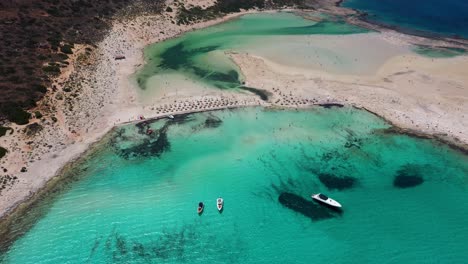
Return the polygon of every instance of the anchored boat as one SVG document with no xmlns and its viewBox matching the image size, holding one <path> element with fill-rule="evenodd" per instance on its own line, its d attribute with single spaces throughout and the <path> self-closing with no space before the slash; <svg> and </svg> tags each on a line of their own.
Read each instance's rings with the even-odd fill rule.
<svg viewBox="0 0 468 264">
<path fill-rule="evenodd" d="M 204 203 L 203 202 L 199 202 L 197 212 L 199 213 L 197 214 L 202 214 L 204 209 Z"/>
<path fill-rule="evenodd" d="M 340 203 L 333 199 L 323 194 L 319 193 L 317 194 L 313 194 L 311 197 L 316 200 L 330 206 L 338 208 L 341 208 L 342 206 Z"/>
<path fill-rule="evenodd" d="M 221 198 L 217 198 L 217 208 L 220 213 L 223 209 L 224 201 L 222 198 Z"/>
</svg>

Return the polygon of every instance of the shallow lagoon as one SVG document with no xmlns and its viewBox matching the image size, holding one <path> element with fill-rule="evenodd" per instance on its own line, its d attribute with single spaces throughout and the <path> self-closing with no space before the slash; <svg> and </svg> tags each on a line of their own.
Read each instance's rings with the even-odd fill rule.
<svg viewBox="0 0 468 264">
<path fill-rule="evenodd" d="M 205 88 L 234 89 L 242 85 L 243 77 L 238 68 L 224 52 L 242 52 L 261 57 L 273 63 L 296 68 L 329 72 L 337 74 L 372 75 L 390 58 L 411 52 L 409 45 L 396 45 L 384 40 L 376 33 L 345 23 L 338 19 L 327 18 L 319 22 L 305 19 L 292 13 L 282 12 L 272 13 L 249 14 L 228 22 L 204 29 L 184 34 L 180 37 L 152 45 L 145 49 L 146 64 L 134 77 L 140 88 L 141 100 L 150 100 L 162 97 L 169 93 L 173 93 L 177 89 L 185 94 L 195 92 L 199 95 L 203 93 Z"/>
<path fill-rule="evenodd" d="M 1 256 L 1 263 L 202 263 L 212 262 L 227 263 L 309 263 L 313 262 L 354 263 L 370 262 L 389 263 L 463 263 L 468 256 L 466 245 L 468 212 L 467 203 L 468 157 L 437 142 L 386 132 L 387 125 L 380 119 L 366 112 L 348 108 L 297 110 L 269 110 L 261 107 L 177 116 L 174 121 L 166 120 L 123 127 L 114 132 L 96 154 L 75 170 L 82 180 L 70 184 L 54 201 L 49 202 L 42 218 Z M 323 192 L 343 203 L 344 211 L 336 212 L 320 206 L 310 199 L 310 193 Z M 225 209 L 221 214 L 216 210 L 215 201 L 218 196 L 225 198 Z M 206 208 L 202 216 L 195 214 L 198 201 L 205 201 Z M 284 199 L 299 206 L 284 206 Z M 145 134 L 150 127 L 156 132 L 150 135 Z"/>
</svg>

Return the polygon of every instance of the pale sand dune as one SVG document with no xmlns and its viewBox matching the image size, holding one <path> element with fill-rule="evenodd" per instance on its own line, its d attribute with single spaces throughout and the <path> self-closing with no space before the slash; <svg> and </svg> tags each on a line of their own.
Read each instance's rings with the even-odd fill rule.
<svg viewBox="0 0 468 264">
<path fill-rule="evenodd" d="M 142 100 L 130 76 L 143 64 L 142 49 L 148 44 L 170 38 L 189 30 L 204 27 L 230 19 L 241 14 L 231 15 L 223 18 L 190 26 L 177 26 L 170 22 L 176 11 L 159 16 L 140 16 L 131 21 L 115 21 L 113 28 L 94 51 L 92 56 L 85 58 L 81 62 L 73 61 L 69 71 L 56 82 L 57 91 L 51 92 L 41 103 L 56 106 L 57 123 L 48 120 L 41 124 L 44 128 L 31 137 L 19 132 L 0 138 L 1 142 L 10 152 L 1 162 L 1 166 L 8 169 L 8 174 L 18 176 L 18 182 L 8 189 L 2 191 L 0 198 L 0 216 L 5 216 L 20 203 L 29 199 L 58 173 L 65 164 L 78 157 L 116 125 L 138 120 L 138 116 L 153 117 L 165 116 L 170 113 L 180 113 L 254 105 L 286 107 L 302 107 L 329 100 L 342 102 L 366 108 L 379 114 L 397 125 L 430 134 L 445 133 L 453 139 L 457 138 L 468 144 L 468 137 L 465 129 L 468 125 L 467 82 L 463 69 L 467 69 L 467 57 L 431 60 L 417 56 L 386 57 L 383 64 L 374 74 L 362 75 L 348 75 L 326 72 L 316 68 L 312 70 L 303 68 L 286 66 L 247 54 L 229 54 L 241 68 L 249 86 L 267 90 L 273 93 L 273 98 L 267 103 L 250 93 L 230 92 L 200 87 L 192 91 L 187 84 L 178 91 L 158 91 L 155 95 L 161 98 Z M 406 37 L 400 40 L 401 34 L 385 33 L 381 38 L 405 45 L 414 42 L 433 43 L 426 39 Z M 120 61 L 114 60 L 115 55 L 124 55 L 127 59 Z M 70 87 L 77 94 L 63 91 L 63 87 Z M 26 167 L 28 172 L 20 172 L 21 167 Z M 15 131 L 25 127 L 15 126 Z M 192 1 L 195 5 L 201 2 Z"/>
<path fill-rule="evenodd" d="M 389 59 L 397 55 L 410 53 L 409 47 L 409 43 L 392 43 L 381 37 L 379 33 L 367 33 L 365 34 L 331 35 L 286 36 L 288 37 L 276 36 L 258 39 L 260 43 L 247 50 L 251 53 L 278 64 L 292 66 L 309 70 L 310 69 L 340 74 L 369 75 L 375 74 L 379 66 Z M 365 45 L 371 41 L 372 45 Z"/>
<path fill-rule="evenodd" d="M 312 70 L 293 68 L 271 62 L 259 57 L 243 54 L 231 54 L 231 56 L 241 68 L 249 86 L 262 88 L 275 94 L 274 103 L 287 105 L 292 104 L 284 101 L 290 98 L 313 98 L 318 102 L 328 101 L 333 102 L 340 102 L 365 108 L 385 118 L 399 127 L 415 130 L 431 135 L 448 135 L 464 143 L 468 143 L 468 134 L 466 130 L 468 122 L 468 76 L 464 69 L 468 69 L 468 56 L 443 59 L 432 59 L 414 55 L 403 55 L 392 58 L 380 67 L 375 75 L 364 76 L 342 75 Z"/>
</svg>

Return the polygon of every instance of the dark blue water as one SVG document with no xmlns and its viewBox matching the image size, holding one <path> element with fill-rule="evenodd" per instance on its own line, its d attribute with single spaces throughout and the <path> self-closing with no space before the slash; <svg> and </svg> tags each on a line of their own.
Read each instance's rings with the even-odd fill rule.
<svg viewBox="0 0 468 264">
<path fill-rule="evenodd" d="M 342 6 L 356 9 L 364 12 L 369 13 L 368 20 L 398 27 L 402 29 L 414 32 L 433 34 L 452 37 L 456 36 L 459 37 L 468 38 L 468 0 L 371 0 L 345 0 Z"/>
</svg>

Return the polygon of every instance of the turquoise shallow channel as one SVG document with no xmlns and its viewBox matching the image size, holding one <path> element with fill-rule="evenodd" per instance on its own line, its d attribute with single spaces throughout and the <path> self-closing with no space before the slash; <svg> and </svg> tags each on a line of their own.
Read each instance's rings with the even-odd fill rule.
<svg viewBox="0 0 468 264">
<path fill-rule="evenodd" d="M 347 54 L 326 46 L 315 46 L 310 37 L 321 35 L 339 36 L 368 33 L 368 30 L 351 25 L 339 20 L 323 20 L 316 22 L 291 13 L 281 12 L 277 13 L 266 13 L 245 15 L 233 20 L 207 28 L 187 33 L 179 37 L 148 46 L 145 50 L 146 64 L 134 77 L 140 88 L 145 89 L 162 89 L 170 83 L 173 78 L 188 79 L 196 83 L 202 83 L 218 89 L 234 89 L 242 86 L 243 78 L 238 68 L 224 52 L 243 52 L 256 54 L 274 61 L 293 65 L 310 67 L 320 65 L 330 70 L 337 70 L 339 63 L 348 73 L 359 66 L 350 67 L 354 59 L 353 54 Z"/>
<path fill-rule="evenodd" d="M 468 256 L 466 241 L 468 237 L 468 156 L 435 141 L 393 133 L 384 121 L 364 111 L 344 107 L 331 109 L 317 108 L 306 110 L 278 110 L 251 108 L 202 113 L 117 128 L 88 159 L 69 173 L 80 179 L 67 184 L 53 200 L 45 201 L 33 210 L 42 210 L 42 214 L 28 230 L 18 238 L 1 253 L 0 263 L 313 263 L 465 263 Z M 321 206 L 309 197 L 315 192 L 324 192 L 344 205 L 342 212 Z M 219 195 L 225 199 L 225 207 L 222 213 L 217 212 L 216 199 Z M 199 216 L 196 211 L 199 200 L 206 203 L 205 212 Z M 149 128 L 154 131 L 150 136 L 146 133 Z"/>
</svg>

